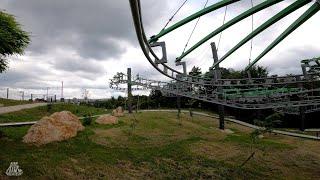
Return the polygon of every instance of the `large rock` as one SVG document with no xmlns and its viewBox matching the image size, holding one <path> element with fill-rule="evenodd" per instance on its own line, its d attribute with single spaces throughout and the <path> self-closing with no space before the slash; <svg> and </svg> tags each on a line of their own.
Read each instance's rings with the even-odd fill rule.
<svg viewBox="0 0 320 180">
<path fill-rule="evenodd" d="M 118 118 L 114 116 L 108 115 L 104 115 L 100 116 L 100 117 L 96 119 L 96 123 L 101 124 L 117 124 L 118 122 Z"/>
<path fill-rule="evenodd" d="M 120 105 L 119 107 L 113 110 L 112 112 L 112 116 L 119 117 L 120 117 L 124 116 L 124 112 L 122 107 Z"/>
<path fill-rule="evenodd" d="M 68 111 L 64 111 L 60 112 L 57 112 L 48 117 L 44 117 L 30 128 L 27 133 L 23 138 L 23 142 L 32 144 L 37 145 L 41 145 L 56 141 L 60 141 L 68 139 L 76 136 L 78 131 L 80 131 L 84 130 L 84 126 L 81 123 L 78 117 Z"/>
</svg>

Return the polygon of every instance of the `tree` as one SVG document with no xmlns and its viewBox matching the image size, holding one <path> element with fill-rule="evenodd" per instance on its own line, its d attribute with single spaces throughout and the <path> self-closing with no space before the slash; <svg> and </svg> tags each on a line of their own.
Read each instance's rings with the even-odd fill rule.
<svg viewBox="0 0 320 180">
<path fill-rule="evenodd" d="M 189 73 L 189 75 L 194 76 L 200 76 L 202 74 L 201 69 L 201 68 L 195 66 L 194 65 L 192 69 Z"/>
<path fill-rule="evenodd" d="M 231 68 L 226 68 L 220 67 L 221 74 L 221 78 L 224 79 L 238 79 L 247 78 L 248 76 L 246 71 L 242 70 L 235 70 Z M 260 66 L 253 66 L 249 69 L 252 78 L 258 78 L 267 77 L 269 73 L 266 67 Z M 204 74 L 204 77 L 207 78 L 213 78 L 213 71 L 211 67 L 210 70 Z"/>
<path fill-rule="evenodd" d="M 267 77 L 269 73 L 266 67 L 260 66 L 252 66 L 249 71 L 250 71 L 252 79 L 253 78 L 258 78 Z"/>
<path fill-rule="evenodd" d="M 14 16 L 1 11 L 0 12 L 0 74 L 8 68 L 8 62 L 6 58 L 11 55 L 18 54 L 22 55 L 24 51 L 27 46 L 30 42 L 30 38 L 28 33 L 22 30 L 21 25 L 16 21 Z"/>
</svg>

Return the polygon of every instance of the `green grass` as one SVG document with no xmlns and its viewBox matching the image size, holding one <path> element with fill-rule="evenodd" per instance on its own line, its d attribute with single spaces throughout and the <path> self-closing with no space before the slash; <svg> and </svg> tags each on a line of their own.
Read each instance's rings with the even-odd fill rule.
<svg viewBox="0 0 320 180">
<path fill-rule="evenodd" d="M 241 133 L 237 134 L 232 134 L 227 136 L 223 141 L 227 142 L 231 142 L 239 144 L 240 146 L 244 146 L 249 147 L 252 145 L 257 148 L 262 149 L 267 147 L 270 148 L 283 149 L 287 149 L 292 148 L 292 146 L 282 143 L 277 142 L 273 140 L 267 139 L 262 139 L 256 142 L 257 143 L 252 143 L 252 139 L 249 134 L 246 134 Z"/>
<path fill-rule="evenodd" d="M 89 114 L 95 115 L 100 114 L 110 113 L 110 111 L 106 111 L 103 109 L 85 106 L 81 106 L 70 104 L 53 104 L 51 110 L 49 111 L 47 110 L 47 106 L 43 106 L 30 109 L 26 109 L 21 111 L 4 114 L 0 114 L 0 123 L 11 122 L 35 121 L 40 120 L 43 116 L 47 116 L 55 112 L 64 111 L 64 110 L 69 111 L 78 116 L 83 116 Z"/>
<path fill-rule="evenodd" d="M 217 129 L 217 122 L 205 117 L 195 116 L 192 121 L 186 114 L 182 115 L 182 125 L 176 118 L 176 113 L 145 112 L 135 114 L 136 122 L 131 114 L 121 118 L 119 124 L 113 125 L 100 125 L 93 123 L 75 137 L 66 141 L 56 142 L 39 147 L 32 146 L 21 143 L 22 138 L 27 131 L 29 127 L 6 128 L 0 128 L 5 137 L 0 139 L 0 177 L 5 177 L 4 173 L 11 161 L 17 161 L 24 173 L 20 178 L 25 179 L 45 178 L 50 179 L 160 179 L 283 179 L 293 177 L 300 179 L 307 177 L 317 177 L 320 163 L 320 157 L 313 154 L 319 150 L 319 145 L 312 141 L 289 139 L 282 136 L 275 138 L 271 136 L 261 140 L 257 146 L 257 155 L 243 167 L 238 167 L 250 154 L 250 144 L 249 133 L 243 131 L 237 126 L 231 126 L 238 131 L 234 134 L 226 134 Z M 59 110 L 66 108 L 60 105 L 52 109 Z M 268 152 L 266 156 L 261 148 L 262 144 Z M 313 166 L 305 166 L 311 159 L 314 164 Z M 69 111 L 84 107 L 68 107 Z M 296 148 L 305 148 L 305 152 L 299 150 Z M 89 108 L 82 111 L 94 111 Z M 99 114 L 101 110 L 95 110 Z M 131 125 L 135 122 L 135 126 Z"/>
<path fill-rule="evenodd" d="M 1 104 L 6 107 L 7 106 L 12 106 L 17 105 L 28 104 L 33 103 L 29 101 L 15 100 L 0 98 L 0 104 Z"/>
</svg>

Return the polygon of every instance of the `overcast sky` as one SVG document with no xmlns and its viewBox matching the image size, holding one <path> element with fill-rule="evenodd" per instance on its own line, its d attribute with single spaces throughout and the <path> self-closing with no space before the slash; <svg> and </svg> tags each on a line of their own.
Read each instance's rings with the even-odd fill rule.
<svg viewBox="0 0 320 180">
<path fill-rule="evenodd" d="M 167 80 L 149 64 L 139 48 L 132 21 L 128 0 L 0 0 L 0 9 L 14 15 L 26 31 L 31 33 L 31 43 L 23 56 L 16 56 L 10 57 L 10 70 L 0 75 L 0 97 L 4 95 L 4 88 L 8 87 L 13 88 L 12 93 L 18 95 L 19 88 L 23 88 L 28 93 L 45 93 L 48 86 L 50 93 L 60 95 L 61 80 L 65 88 L 64 94 L 66 98 L 81 97 L 83 89 L 89 89 L 90 98 L 107 98 L 124 94 L 120 92 L 115 92 L 108 88 L 108 80 L 117 72 L 125 72 L 127 67 L 131 67 L 134 74 L 138 73 L 149 78 Z M 318 13 L 298 29 L 262 59 L 258 64 L 267 67 L 272 74 L 278 74 L 301 73 L 299 60 L 319 56 L 320 48 L 319 24 L 320 13 Z M 141 0 L 144 23 L 148 36 L 158 33 L 183 0 Z M 253 49 L 252 58 L 254 58 L 312 4 L 310 3 L 285 18 L 262 33 L 253 40 Z M 223 32 L 218 53 L 220 57 L 224 54 L 251 31 L 251 16 L 233 27 Z M 192 22 L 182 28 L 173 32 L 161 39 L 166 42 L 171 63 L 181 53 L 195 22 Z M 222 8 L 200 19 L 198 26 L 189 43 L 189 47 L 222 24 L 224 9 Z M 218 42 L 218 35 L 185 58 L 189 71 L 194 65 L 201 67 L 202 71 L 207 71 L 213 61 L 211 57 L 210 42 Z M 249 42 L 223 62 L 222 66 L 237 69 L 242 69 L 248 64 L 249 54 Z M 254 16 L 254 27 L 258 26 L 294 1 L 286 0 L 285 1 L 260 12 Z M 201 9 L 206 0 L 189 0 L 174 19 L 173 23 Z M 226 22 L 251 6 L 250 0 L 241 0 L 240 2 L 228 7 Z M 217 0 L 209 0 L 209 5 L 219 1 Z M 254 0 L 255 5 L 263 0 Z"/>
</svg>

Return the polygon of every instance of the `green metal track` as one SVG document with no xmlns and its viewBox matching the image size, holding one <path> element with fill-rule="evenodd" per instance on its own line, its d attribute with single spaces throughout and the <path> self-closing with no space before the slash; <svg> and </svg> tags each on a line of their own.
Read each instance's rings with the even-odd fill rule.
<svg viewBox="0 0 320 180">
<path fill-rule="evenodd" d="M 267 8 L 284 0 L 267 0 L 252 8 L 239 15 L 223 25 L 218 28 L 202 39 L 185 52 L 179 57 L 175 60 L 178 61 L 179 61 L 194 50 L 196 49 L 204 43 L 208 41 L 210 39 L 224 30 L 235 24 L 249 16 L 262 10 Z"/>
<path fill-rule="evenodd" d="M 153 35 L 149 41 L 149 43 L 151 43 L 157 41 L 159 38 L 176 29 L 192 21 L 197 18 L 214 11 L 220 8 L 228 5 L 240 1 L 238 0 L 223 0 L 219 2 L 201 10 L 193 14 L 182 20 L 171 26 L 166 29 L 163 30 L 158 34 L 154 36 Z"/>
<path fill-rule="evenodd" d="M 257 35 L 269 27 L 288 15 L 293 12 L 297 10 L 307 4 L 311 2 L 313 0 L 298 0 L 281 11 L 264 23 L 257 28 L 242 40 L 235 46 L 229 51 L 221 58 L 220 58 L 218 62 L 217 62 L 212 66 L 214 67 L 221 63 L 223 61 L 238 49 Z"/>
<path fill-rule="evenodd" d="M 247 70 L 255 64 L 265 55 L 277 45 L 290 34 L 305 22 L 309 19 L 320 10 L 320 3 L 316 2 L 304 13 L 294 22 L 275 40 L 254 60 L 251 64 L 246 67 L 246 71 Z"/>
</svg>

